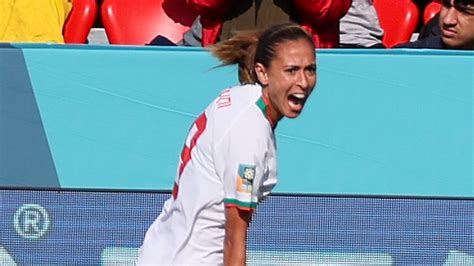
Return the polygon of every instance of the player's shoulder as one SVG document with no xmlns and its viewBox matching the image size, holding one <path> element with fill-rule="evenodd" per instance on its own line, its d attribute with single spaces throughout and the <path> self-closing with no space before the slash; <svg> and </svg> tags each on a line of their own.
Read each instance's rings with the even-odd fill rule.
<svg viewBox="0 0 474 266">
<path fill-rule="evenodd" d="M 254 99 L 258 99 L 261 95 L 261 91 L 262 89 L 260 85 L 256 84 L 247 84 L 245 85 L 241 85 L 232 87 L 225 90 L 223 91 L 230 93 L 231 97 L 237 102 L 248 102 L 253 100 Z"/>
<path fill-rule="evenodd" d="M 254 103 L 258 101 L 261 96 L 261 86 L 254 84 L 250 84 L 248 85 L 244 85 L 232 87 L 223 90 L 215 100 L 214 105 L 218 112 L 223 113 L 237 113 L 243 111 Z"/>
<path fill-rule="evenodd" d="M 260 85 L 245 85 L 232 87 L 222 91 L 219 97 L 215 101 L 214 108 L 212 113 L 217 125 L 223 126 L 227 128 L 239 127 L 254 128 L 266 127 L 266 119 L 259 105 L 262 94 L 262 89 Z"/>
</svg>

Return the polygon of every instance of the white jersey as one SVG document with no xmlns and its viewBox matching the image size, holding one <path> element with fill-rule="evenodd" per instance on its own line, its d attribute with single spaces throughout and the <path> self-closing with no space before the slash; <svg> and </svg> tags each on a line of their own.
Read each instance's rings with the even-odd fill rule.
<svg viewBox="0 0 474 266">
<path fill-rule="evenodd" d="M 276 149 L 272 123 L 267 117 L 266 104 L 262 94 L 262 88 L 258 85 L 246 85 L 225 90 L 206 109 L 197 119 L 189 132 L 181 157 L 172 197 L 165 202 L 161 213 L 148 230 L 141 248 L 138 261 L 138 265 L 175 264 L 209 264 L 216 265 L 223 264 L 223 253 L 225 230 L 225 207 L 235 207 L 246 210 L 253 210 L 259 201 L 269 194 L 276 183 Z"/>
</svg>

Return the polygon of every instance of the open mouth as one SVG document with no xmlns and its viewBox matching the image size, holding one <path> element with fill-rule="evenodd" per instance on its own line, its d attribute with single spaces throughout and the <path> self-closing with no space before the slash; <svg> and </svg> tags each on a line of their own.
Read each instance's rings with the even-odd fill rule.
<svg viewBox="0 0 474 266">
<path fill-rule="evenodd" d="M 290 107 L 292 111 L 296 112 L 300 112 L 303 107 L 304 103 L 306 99 L 306 94 L 302 93 L 293 93 L 295 94 L 290 94 L 288 97 L 288 102 Z"/>
</svg>

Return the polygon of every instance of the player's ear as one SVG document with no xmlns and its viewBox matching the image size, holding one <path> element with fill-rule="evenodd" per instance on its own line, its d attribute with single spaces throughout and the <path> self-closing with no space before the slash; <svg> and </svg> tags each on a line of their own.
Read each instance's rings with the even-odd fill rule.
<svg viewBox="0 0 474 266">
<path fill-rule="evenodd" d="M 260 63 L 256 63 L 255 66 L 255 70 L 256 76 L 260 84 L 265 87 L 266 86 L 267 86 L 269 82 L 268 80 L 268 76 L 266 67 L 262 64 Z"/>
</svg>

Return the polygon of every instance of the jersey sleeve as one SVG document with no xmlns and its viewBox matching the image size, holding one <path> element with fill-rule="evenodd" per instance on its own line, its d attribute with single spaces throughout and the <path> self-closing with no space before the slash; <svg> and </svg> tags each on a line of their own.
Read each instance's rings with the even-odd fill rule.
<svg viewBox="0 0 474 266">
<path fill-rule="evenodd" d="M 259 191 L 265 175 L 266 164 L 265 159 L 267 153 L 268 137 L 268 129 L 265 124 L 258 120 L 253 120 L 248 117 L 246 119 L 242 118 L 234 122 L 228 132 L 219 143 L 216 149 L 216 169 L 223 182 L 224 190 L 224 203 L 226 207 L 236 207 L 243 210 L 253 210 L 257 206 Z"/>
</svg>

